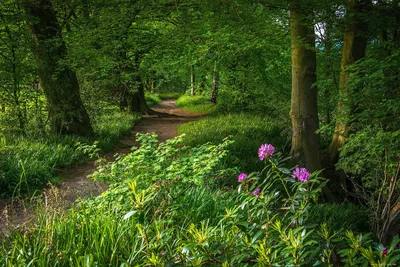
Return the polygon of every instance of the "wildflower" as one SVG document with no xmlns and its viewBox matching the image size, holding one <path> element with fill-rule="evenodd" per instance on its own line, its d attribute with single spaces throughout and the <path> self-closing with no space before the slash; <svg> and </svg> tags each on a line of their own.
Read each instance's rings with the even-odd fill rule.
<svg viewBox="0 0 400 267">
<path fill-rule="evenodd" d="M 275 148 L 270 144 L 262 144 L 259 149 L 258 151 L 258 155 L 260 160 L 264 160 L 264 158 L 268 158 L 275 152 Z"/>
<path fill-rule="evenodd" d="M 241 182 L 247 178 L 249 176 L 245 173 L 241 173 L 238 177 L 238 182 Z"/>
<path fill-rule="evenodd" d="M 292 176 L 293 178 L 297 178 L 299 182 L 304 182 L 308 181 L 309 177 L 310 177 L 310 173 L 308 172 L 306 168 L 297 168 L 293 171 Z"/>
<path fill-rule="evenodd" d="M 385 246 L 382 250 L 382 255 L 386 256 L 387 254 L 387 249 Z"/>
<path fill-rule="evenodd" d="M 256 196 L 260 193 L 261 189 L 259 188 L 257 189 L 253 192 L 253 195 Z"/>
</svg>

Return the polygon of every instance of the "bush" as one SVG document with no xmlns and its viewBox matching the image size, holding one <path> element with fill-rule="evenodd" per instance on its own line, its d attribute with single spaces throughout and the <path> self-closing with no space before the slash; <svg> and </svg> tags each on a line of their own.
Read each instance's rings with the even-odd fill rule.
<svg viewBox="0 0 400 267">
<path fill-rule="evenodd" d="M 131 134 L 133 124 L 140 119 L 139 115 L 133 115 L 129 113 L 117 112 L 109 114 L 105 114 L 99 117 L 99 118 L 95 125 L 95 129 L 98 136 L 99 147 L 104 151 L 109 151 L 112 147 L 118 140 L 120 136 L 129 135 Z"/>
<path fill-rule="evenodd" d="M 87 159 L 82 150 L 77 149 L 77 144 L 90 144 L 94 141 L 87 138 L 72 136 L 61 136 L 49 135 L 38 139 L 16 139 L 9 141 L 3 137 L 2 145 L 0 148 L 0 197 L 18 196 L 22 194 L 26 194 L 31 195 L 38 189 L 43 187 L 56 176 L 60 168 L 81 162 Z M 133 120 L 132 115 L 125 113 L 113 113 L 115 114 L 101 115 L 95 125 L 95 130 L 98 136 L 98 141 L 97 145 L 100 150 L 107 151 L 111 149 L 113 144 L 117 142 L 119 136 L 130 134 Z"/>
<path fill-rule="evenodd" d="M 343 230 L 350 230 L 356 232 L 369 232 L 371 229 L 369 223 L 369 216 L 367 209 L 361 207 L 353 204 L 347 203 L 349 204 L 321 204 L 313 205 L 310 209 L 310 223 L 320 224 L 320 222 L 325 222 L 330 229 L 335 232 Z"/>
<path fill-rule="evenodd" d="M 148 106 L 148 107 L 152 107 L 162 102 L 162 99 L 159 94 L 149 93 L 151 92 L 146 92 L 145 95 L 146 102 Z"/>
<path fill-rule="evenodd" d="M 286 137 L 288 129 L 281 124 L 268 117 L 250 113 L 234 113 L 232 114 L 221 114 L 213 116 L 209 116 L 200 120 L 187 123 L 179 127 L 178 131 L 185 134 L 184 142 L 186 145 L 193 146 L 207 142 L 218 143 L 227 136 L 231 136 L 235 142 L 230 148 L 230 153 L 226 160 L 228 165 L 233 166 L 237 166 L 246 171 L 249 170 L 260 168 L 261 164 L 257 159 L 252 156 L 257 150 L 260 144 L 268 140 L 269 143 L 274 143 L 279 150 L 285 151 L 289 144 L 290 140 Z"/>
<path fill-rule="evenodd" d="M 240 175 L 238 190 L 228 191 L 216 187 L 215 178 L 231 170 L 216 168 L 228 153 L 229 139 L 218 145 L 207 144 L 192 148 L 181 146 L 181 136 L 158 145 L 154 135 L 140 135 L 141 147 L 130 154 L 100 168 L 94 177 L 112 182 L 110 189 L 101 196 L 81 202 L 79 206 L 65 214 L 56 216 L 43 212 L 36 227 L 29 231 L 12 233 L 1 241 L 0 259 L 5 265 L 74 266 L 88 265 L 107 266 L 308 266 L 330 266 L 334 264 L 345 264 L 349 266 L 391 266 L 400 259 L 399 240 L 397 236 L 386 248 L 381 244 L 374 244 L 370 234 L 356 234 L 351 231 L 344 232 L 333 232 L 326 223 L 313 224 L 310 220 L 312 206 L 316 203 L 326 181 L 318 176 L 320 172 L 310 173 L 304 169 L 288 169 L 283 166 L 288 159 L 283 159 L 280 153 L 265 154 L 266 167 L 259 172 Z M 333 255 L 340 255 L 339 259 Z"/>
</svg>

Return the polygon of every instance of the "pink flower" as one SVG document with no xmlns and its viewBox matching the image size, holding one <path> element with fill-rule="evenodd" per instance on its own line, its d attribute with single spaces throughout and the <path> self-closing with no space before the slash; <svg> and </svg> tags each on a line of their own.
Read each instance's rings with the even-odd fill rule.
<svg viewBox="0 0 400 267">
<path fill-rule="evenodd" d="M 385 246 L 382 250 L 382 255 L 386 256 L 387 254 L 387 249 Z"/>
<path fill-rule="evenodd" d="M 264 160 L 264 158 L 268 158 L 275 152 L 275 148 L 270 144 L 262 144 L 259 149 L 258 151 L 258 155 L 260 160 Z"/>
<path fill-rule="evenodd" d="M 297 168 L 293 171 L 292 176 L 292 177 L 296 179 L 297 178 L 299 182 L 304 182 L 308 181 L 309 177 L 310 177 L 310 173 L 308 172 L 306 168 Z"/>
<path fill-rule="evenodd" d="M 241 173 L 238 177 L 238 182 L 243 182 L 243 180 L 244 180 L 249 176 L 245 173 Z"/>
<path fill-rule="evenodd" d="M 260 193 L 261 189 L 259 188 L 257 189 L 253 192 L 253 195 L 256 196 Z"/>
</svg>

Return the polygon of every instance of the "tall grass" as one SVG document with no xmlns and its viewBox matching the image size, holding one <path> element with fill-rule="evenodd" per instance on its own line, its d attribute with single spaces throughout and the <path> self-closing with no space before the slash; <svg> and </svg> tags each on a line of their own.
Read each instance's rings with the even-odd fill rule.
<svg viewBox="0 0 400 267">
<path fill-rule="evenodd" d="M 178 130 L 180 134 L 185 134 L 184 144 L 192 146 L 209 142 L 218 143 L 228 136 L 232 136 L 235 142 L 230 148 L 230 154 L 226 162 L 231 166 L 238 166 L 244 171 L 249 171 L 259 168 L 261 164 L 256 155 L 260 145 L 264 143 L 272 144 L 280 151 L 286 151 L 289 144 L 289 140 L 287 136 L 288 129 L 282 124 L 268 117 L 250 113 L 235 113 L 231 114 L 220 114 L 204 118 L 200 120 L 187 123 L 180 126 Z"/>
<path fill-rule="evenodd" d="M 149 107 L 152 107 L 162 102 L 162 99 L 159 94 L 152 93 L 148 92 L 146 92 L 145 95 L 146 102 Z"/>
<path fill-rule="evenodd" d="M 44 186 L 56 176 L 60 168 L 81 162 L 87 159 L 85 155 L 80 151 L 76 149 L 76 143 L 81 143 L 92 144 L 94 140 L 86 138 L 73 136 L 62 136 L 48 135 L 40 139 L 33 139 L 19 138 L 9 139 L 3 138 L 2 144 L 0 148 L 0 197 L 5 197 L 16 196 L 22 194 L 31 194 Z M 117 142 L 119 136 L 123 135 L 130 134 L 133 120 L 133 116 L 126 113 L 112 113 L 114 114 L 103 115 L 99 117 L 95 124 L 95 130 L 97 135 L 98 147 L 103 151 L 107 151 L 111 149 L 113 144 Z"/>
<path fill-rule="evenodd" d="M 228 190 L 216 187 L 214 183 L 214 174 L 223 170 L 214 168 L 227 152 L 228 143 L 214 146 L 207 145 L 191 148 L 181 146 L 179 137 L 158 145 L 151 135 L 145 135 L 140 149 L 99 169 L 98 178 L 111 178 L 111 187 L 99 197 L 82 201 L 74 208 L 62 214 L 42 211 L 35 227 L 25 231 L 15 231 L 0 239 L 0 262 L 7 266 L 264 266 L 267 261 L 280 266 L 329 266 L 330 255 L 340 255 L 342 263 L 353 261 L 362 266 L 374 265 L 375 258 L 395 262 L 400 256 L 400 250 L 396 249 L 397 239 L 387 246 L 387 255 L 382 255 L 383 244 L 374 245 L 369 234 L 357 235 L 342 227 L 349 227 L 358 231 L 353 220 L 359 222 L 363 217 L 355 208 L 342 205 L 331 206 L 319 205 L 309 209 L 317 191 L 315 187 L 322 180 L 314 176 L 307 183 L 294 182 L 278 158 L 272 159 L 275 165 L 266 166 L 267 171 L 263 174 L 252 174 L 239 185 L 239 190 Z M 276 179 L 286 182 L 294 196 L 286 199 L 273 185 Z M 259 186 L 263 188 L 259 195 L 254 195 L 252 191 Z M 210 168 L 192 168 L 197 164 L 204 164 Z M 335 219 L 326 216 L 325 212 L 338 215 Z M 348 211 L 340 214 L 342 208 Z M 387 263 L 378 266 L 391 266 Z"/>
<path fill-rule="evenodd" d="M 216 111 L 216 105 L 210 102 L 210 99 L 206 97 L 202 96 L 189 96 L 185 95 L 180 97 L 179 98 L 176 103 L 177 106 L 192 112 L 207 113 L 211 113 Z"/>
<path fill-rule="evenodd" d="M 162 99 L 177 99 L 183 94 L 179 93 L 170 93 L 164 92 L 166 93 L 161 93 L 159 94 Z"/>
</svg>

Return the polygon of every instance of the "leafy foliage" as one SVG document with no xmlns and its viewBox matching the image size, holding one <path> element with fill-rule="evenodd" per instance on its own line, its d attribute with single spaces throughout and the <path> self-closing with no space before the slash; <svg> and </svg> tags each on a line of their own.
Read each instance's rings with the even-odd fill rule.
<svg viewBox="0 0 400 267">
<path fill-rule="evenodd" d="M 215 104 L 211 103 L 209 98 L 202 96 L 182 96 L 177 100 L 176 105 L 179 107 L 187 110 L 192 112 L 207 113 L 213 113 L 216 109 Z"/>
<path fill-rule="evenodd" d="M 81 149 L 83 144 L 93 143 L 93 141 L 86 138 L 71 136 L 59 137 L 50 135 L 45 139 L 15 139 L 10 141 L 3 137 L 0 149 L 0 194 L 2 197 L 7 196 L 17 196 L 28 193 L 32 194 L 38 189 L 43 187 L 56 176 L 60 168 L 81 162 L 86 159 L 85 152 Z M 119 136 L 130 133 L 133 120 L 131 115 L 122 113 L 116 113 L 111 115 L 105 115 L 100 118 L 96 125 L 96 131 L 98 135 L 97 148 L 103 151 L 108 151 L 118 139 Z M 82 145 L 80 147 L 76 147 L 77 143 Z"/>
<path fill-rule="evenodd" d="M 342 230 L 331 232 L 329 224 L 310 224 L 310 209 L 317 200 L 326 181 L 319 177 L 320 172 L 313 173 L 305 182 L 296 181 L 291 175 L 293 170 L 283 167 L 285 160 L 279 152 L 266 159 L 266 166 L 262 171 L 250 173 L 240 184 L 237 191 L 217 188 L 215 181 L 233 170 L 217 168 L 227 153 L 226 149 L 232 142 L 227 139 L 222 144 L 193 147 L 180 147 L 182 136 L 157 145 L 156 135 L 140 135 L 141 146 L 129 155 L 120 158 L 115 162 L 100 167 L 94 177 L 110 181 L 112 187 L 101 196 L 81 202 L 77 207 L 62 215 L 43 212 L 36 227 L 29 232 L 14 232 L 1 241 L 0 259 L 7 265 L 30 264 L 49 266 L 56 265 L 65 266 L 86 264 L 93 265 L 170 265 L 276 266 L 306 265 L 325 266 L 333 263 L 335 254 L 340 254 L 342 263 L 359 265 L 378 264 L 388 266 L 399 259 L 400 251 L 397 247 L 399 239 L 395 238 L 389 246 L 373 245 L 370 234 L 358 234 Z"/>
<path fill-rule="evenodd" d="M 256 152 L 260 144 L 265 140 L 269 140 L 282 150 L 286 150 L 288 145 L 289 141 L 286 137 L 289 130 L 282 122 L 269 117 L 251 113 L 236 113 L 228 114 L 220 113 L 202 119 L 198 121 L 194 121 L 183 125 L 179 128 L 179 132 L 186 135 L 184 140 L 185 144 L 192 145 L 197 145 L 206 142 L 218 143 L 226 136 L 231 135 L 235 142 L 230 149 L 230 152 L 227 159 L 227 163 L 231 166 L 238 166 L 245 170 L 255 169 L 261 167 L 260 162 L 251 156 Z"/>
</svg>

